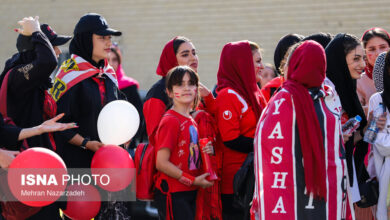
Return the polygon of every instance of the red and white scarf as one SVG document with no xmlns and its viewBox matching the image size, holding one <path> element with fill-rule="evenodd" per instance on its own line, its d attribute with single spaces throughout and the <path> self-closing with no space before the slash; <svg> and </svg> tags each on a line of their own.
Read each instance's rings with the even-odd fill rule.
<svg viewBox="0 0 390 220">
<path fill-rule="evenodd" d="M 53 87 L 50 89 L 50 93 L 56 102 L 71 88 L 78 83 L 97 74 L 101 76 L 104 74 L 118 86 L 117 78 L 114 70 L 108 63 L 106 59 L 104 68 L 97 68 L 81 57 L 74 54 L 72 54 L 70 59 L 66 60 L 61 66 L 58 71 L 56 75 Z"/>
</svg>

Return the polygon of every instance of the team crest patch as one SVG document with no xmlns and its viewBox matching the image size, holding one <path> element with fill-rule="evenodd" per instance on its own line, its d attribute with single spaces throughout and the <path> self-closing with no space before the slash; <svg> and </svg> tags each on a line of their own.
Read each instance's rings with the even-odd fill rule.
<svg viewBox="0 0 390 220">
<path fill-rule="evenodd" d="M 77 65 L 76 61 L 72 58 L 69 59 L 65 61 L 64 62 L 61 66 L 61 70 L 66 73 L 67 72 L 71 71 L 72 70 L 79 71 L 79 67 Z"/>
<path fill-rule="evenodd" d="M 57 102 L 58 100 L 61 96 L 66 90 L 66 85 L 63 81 L 58 78 L 56 78 L 54 82 L 53 86 L 50 90 L 50 92 L 52 95 L 53 99 Z"/>
<path fill-rule="evenodd" d="M 232 118 L 232 114 L 229 110 L 225 110 L 223 113 L 223 118 L 226 120 L 230 120 Z"/>
</svg>

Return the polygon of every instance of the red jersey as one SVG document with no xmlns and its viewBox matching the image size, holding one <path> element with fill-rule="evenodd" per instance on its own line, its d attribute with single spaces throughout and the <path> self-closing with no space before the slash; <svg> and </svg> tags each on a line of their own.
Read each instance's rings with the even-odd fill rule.
<svg viewBox="0 0 390 220">
<path fill-rule="evenodd" d="M 279 76 L 281 77 L 276 77 L 266 84 L 261 90 L 262 95 L 263 95 L 266 102 L 267 104 L 275 92 L 277 92 L 282 85 L 285 80 L 283 76 Z"/>
<path fill-rule="evenodd" d="M 224 88 L 219 93 L 216 100 L 216 111 L 218 127 L 223 142 L 230 141 L 235 139 L 242 135 L 246 137 L 253 138 L 255 132 L 257 120 L 251 106 L 244 100 L 244 98 L 231 88 Z M 233 182 L 234 176 L 241 166 L 247 157 L 247 153 L 243 153 L 236 151 L 224 146 L 223 151 L 222 178 L 222 194 L 233 194 Z"/>
<path fill-rule="evenodd" d="M 200 175 L 201 160 L 200 149 L 198 145 L 198 134 L 196 122 L 190 117 L 186 117 L 173 110 L 168 110 L 162 118 L 156 133 L 156 152 L 163 148 L 170 148 L 171 153 L 169 161 L 183 171 L 195 177 Z M 156 183 L 160 183 L 162 180 L 166 180 L 168 184 L 170 193 L 176 192 L 197 190 L 196 186 L 189 187 L 181 183 L 176 179 L 172 178 L 161 172 L 157 172 L 157 178 Z"/>
</svg>

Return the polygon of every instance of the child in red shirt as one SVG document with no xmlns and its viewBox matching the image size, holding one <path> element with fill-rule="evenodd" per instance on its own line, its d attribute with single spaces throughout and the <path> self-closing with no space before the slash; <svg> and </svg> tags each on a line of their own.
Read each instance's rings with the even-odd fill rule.
<svg viewBox="0 0 390 220">
<path fill-rule="evenodd" d="M 173 101 L 173 105 L 171 109 L 166 112 L 162 118 L 156 133 L 156 167 L 158 171 L 156 175 L 156 188 L 155 199 L 159 213 L 160 219 L 194 219 L 195 212 L 197 187 L 208 187 L 214 184 L 206 180 L 208 173 L 200 175 L 201 158 L 200 151 L 198 144 L 198 138 L 197 125 L 190 115 L 190 111 L 196 105 L 198 93 L 198 75 L 190 68 L 186 66 L 178 66 L 171 70 L 168 74 L 166 81 L 167 94 Z M 213 150 L 210 145 L 204 149 L 206 153 L 211 153 Z"/>
</svg>

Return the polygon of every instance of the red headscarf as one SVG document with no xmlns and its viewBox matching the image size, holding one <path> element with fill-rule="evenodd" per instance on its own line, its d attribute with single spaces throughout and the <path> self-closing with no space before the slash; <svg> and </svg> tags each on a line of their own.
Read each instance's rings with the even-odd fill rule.
<svg viewBox="0 0 390 220">
<path fill-rule="evenodd" d="M 175 37 L 166 44 L 161 54 L 158 66 L 156 71 L 157 75 L 159 75 L 165 77 L 170 69 L 174 68 L 174 67 L 178 66 L 177 58 L 176 57 L 173 46 L 173 41 L 178 37 Z"/>
<path fill-rule="evenodd" d="M 231 88 L 239 93 L 249 104 L 252 107 L 257 119 L 259 118 L 262 110 L 259 100 L 260 95 L 260 91 L 256 83 L 255 72 L 254 68 L 252 51 L 248 41 L 241 41 L 237 42 L 232 42 L 225 45 L 222 51 L 220 61 L 219 68 L 217 76 L 217 92 L 227 87 Z"/>
<path fill-rule="evenodd" d="M 314 41 L 310 40 L 300 45 L 293 53 L 289 62 L 288 67 L 287 81 L 283 84 L 283 88 L 287 90 L 292 95 L 295 109 L 296 109 L 296 120 L 298 125 L 302 154 L 303 153 L 305 181 L 308 194 L 313 193 L 314 197 L 318 197 L 326 199 L 326 175 L 325 156 L 322 133 L 320 126 L 314 107 L 313 101 L 308 91 L 309 88 L 321 87 L 325 78 L 326 70 L 326 57 L 325 52 L 322 46 Z"/>
<path fill-rule="evenodd" d="M 368 63 L 368 60 L 366 60 L 366 64 L 365 71 L 366 75 L 371 79 L 372 79 L 373 66 Z M 377 29 L 382 31 L 387 34 L 387 35 L 390 39 L 390 36 L 388 32 L 382 28 L 378 27 L 375 27 L 371 28 L 365 31 L 363 35 L 362 36 L 361 40 L 363 43 L 363 39 L 367 32 L 371 31 L 372 30 Z"/>
</svg>

